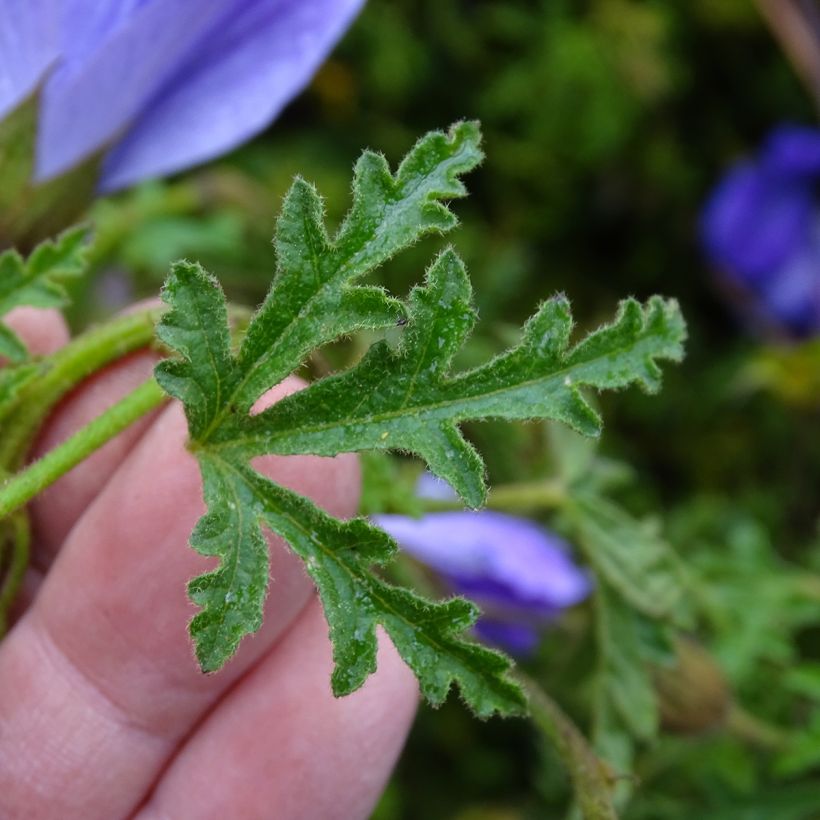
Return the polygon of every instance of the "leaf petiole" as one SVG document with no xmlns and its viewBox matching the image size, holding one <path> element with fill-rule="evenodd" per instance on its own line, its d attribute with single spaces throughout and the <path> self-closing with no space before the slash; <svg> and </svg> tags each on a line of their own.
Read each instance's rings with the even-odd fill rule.
<svg viewBox="0 0 820 820">
<path fill-rule="evenodd" d="M 515 676 L 528 696 L 531 718 L 541 732 L 550 740 L 569 773 L 573 783 L 577 803 L 584 820 L 617 820 L 617 815 L 612 802 L 616 777 L 606 762 L 597 756 L 580 731 L 553 699 L 531 677 L 516 669 Z"/>
</svg>

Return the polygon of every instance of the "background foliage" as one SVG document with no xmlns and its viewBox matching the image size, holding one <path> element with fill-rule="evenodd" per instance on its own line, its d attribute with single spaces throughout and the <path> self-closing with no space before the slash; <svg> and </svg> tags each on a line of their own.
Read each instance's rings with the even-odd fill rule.
<svg viewBox="0 0 820 820">
<path fill-rule="evenodd" d="M 505 347 L 534 304 L 560 290 L 568 294 L 581 325 L 598 324 L 628 294 L 644 299 L 656 291 L 679 299 L 690 327 L 685 364 L 667 371 L 661 395 L 623 394 L 602 398 L 606 426 L 601 455 L 631 465 L 605 493 L 632 516 L 653 515 L 640 537 L 663 537 L 687 565 L 686 592 L 695 614 L 689 629 L 698 641 L 678 653 L 680 667 L 652 654 L 653 636 L 639 633 L 639 656 L 673 672 L 654 684 L 667 693 L 658 716 L 645 674 L 622 684 L 635 729 L 637 783 L 625 784 L 634 794 L 624 816 L 655 820 L 690 817 L 790 820 L 820 816 L 820 561 L 816 493 L 820 477 L 816 351 L 776 349 L 744 327 L 741 309 L 722 293 L 697 250 L 698 213 L 705 196 L 730 161 L 753 146 L 779 120 L 814 121 L 811 103 L 747 0 L 653 0 L 373 0 L 310 88 L 263 138 L 208 169 L 165 183 L 149 184 L 95 207 L 97 275 L 73 320 L 80 325 L 137 296 L 155 294 L 173 258 L 193 256 L 220 277 L 233 298 L 258 303 L 271 276 L 270 237 L 282 196 L 297 170 L 327 196 L 330 223 L 338 222 L 349 201 L 350 168 L 363 145 L 380 148 L 395 163 L 420 134 L 461 117 L 482 120 L 488 161 L 469 181 L 471 197 L 456 208 L 464 224 L 453 241 L 472 274 L 482 328 L 459 357 L 465 367 Z M 424 711 L 376 817 L 484 820 L 561 816 L 570 795 L 565 775 L 545 744 L 523 721 L 478 723 L 455 702 L 435 714 Z M 587 732 L 593 732 L 593 681 L 608 661 L 592 648 L 592 604 L 573 612 L 555 629 L 528 668 Z M 561 471 L 542 427 L 482 424 L 468 430 L 486 455 L 492 483 L 541 477 Z M 443 242 L 429 238 L 384 268 L 379 282 L 404 295 Z M 320 372 L 358 355 L 356 339 L 326 350 L 310 364 Z M 710 721 L 711 707 L 733 699 L 743 712 Z M 628 651 L 628 642 L 614 636 L 610 661 Z M 704 646 L 720 666 L 725 682 L 702 656 Z M 690 702 L 668 695 L 682 681 Z M 548 524 L 568 531 L 567 522 L 547 517 Z"/>
</svg>

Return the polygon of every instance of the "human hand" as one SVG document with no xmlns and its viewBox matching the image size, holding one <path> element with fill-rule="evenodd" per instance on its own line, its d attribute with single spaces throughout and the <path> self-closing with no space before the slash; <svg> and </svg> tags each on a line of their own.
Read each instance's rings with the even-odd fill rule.
<svg viewBox="0 0 820 820">
<path fill-rule="evenodd" d="M 175 402 L 134 425 L 48 489 L 32 504 L 33 557 L 13 628 L 0 646 L 0 819 L 50 820 L 134 818 L 141 820 L 312 818 L 347 820 L 368 817 L 384 785 L 412 721 L 417 697 L 416 681 L 387 640 L 380 641 L 379 670 L 360 691 L 344 699 L 334 699 L 330 690 L 331 652 L 326 626 L 309 577 L 279 539 L 271 538 L 271 587 L 263 626 L 220 673 L 206 677 L 198 670 L 184 625 L 195 612 L 186 595 L 185 582 L 211 565 L 185 545 L 193 525 L 204 510 L 197 464 L 184 447 L 186 427 L 181 407 Z M 275 480 L 310 497 L 337 517 L 355 514 L 360 476 L 355 456 L 331 459 L 304 456 L 260 459 L 258 467 Z M 62 403 L 43 431 L 35 451 L 45 452 L 147 378 L 155 357 L 143 351 L 93 377 Z M 8 320 L 35 353 L 49 353 L 64 343 L 68 335 L 59 317 L 49 312 L 20 308 Z M 299 388 L 291 379 L 271 392 L 271 400 Z"/>
</svg>

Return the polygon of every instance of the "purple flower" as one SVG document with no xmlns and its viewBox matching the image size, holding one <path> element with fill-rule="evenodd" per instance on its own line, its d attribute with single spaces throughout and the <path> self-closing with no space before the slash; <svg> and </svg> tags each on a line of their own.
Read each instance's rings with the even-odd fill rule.
<svg viewBox="0 0 820 820">
<path fill-rule="evenodd" d="M 519 655 L 529 654 L 537 644 L 540 630 L 565 608 L 581 602 L 590 592 L 590 582 L 586 574 L 573 563 L 568 545 L 561 539 L 528 520 L 490 511 L 433 513 L 417 519 L 396 515 L 374 516 L 375 522 L 396 539 L 404 550 L 436 571 L 452 591 L 465 594 L 481 606 L 484 613 L 475 630 L 483 637 Z"/>
<path fill-rule="evenodd" d="M 363 0 L 5 0 L 0 20 L 0 116 L 4 116 L 38 88 L 42 87 L 36 151 L 36 177 L 39 182 L 59 175 L 98 151 L 104 151 L 100 188 L 111 191 L 144 178 L 174 172 L 217 156 L 262 130 L 303 86 L 361 7 Z"/>
<path fill-rule="evenodd" d="M 757 320 L 798 336 L 820 332 L 820 210 L 817 203 L 820 190 L 820 129 L 785 125 L 772 132 L 756 159 L 741 162 L 731 169 L 712 194 L 704 209 L 702 220 L 702 240 L 710 260 L 746 298 Z"/>
</svg>

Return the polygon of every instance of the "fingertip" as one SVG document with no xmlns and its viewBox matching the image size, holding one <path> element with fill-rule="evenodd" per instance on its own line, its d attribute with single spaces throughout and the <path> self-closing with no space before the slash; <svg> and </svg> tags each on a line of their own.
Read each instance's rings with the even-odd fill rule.
<svg viewBox="0 0 820 820">
<path fill-rule="evenodd" d="M 378 640 L 379 644 L 377 659 L 377 668 L 376 681 L 384 690 L 390 693 L 391 699 L 401 707 L 405 714 L 409 713 L 410 717 L 414 715 L 420 700 L 420 693 L 417 678 L 410 668 L 401 657 L 391 639 L 379 628 Z"/>
<path fill-rule="evenodd" d="M 68 342 L 70 335 L 68 327 L 61 313 L 53 309 L 46 309 L 23 306 L 12 310 L 2 320 L 20 336 L 32 355 L 49 355 L 57 351 Z"/>
</svg>

